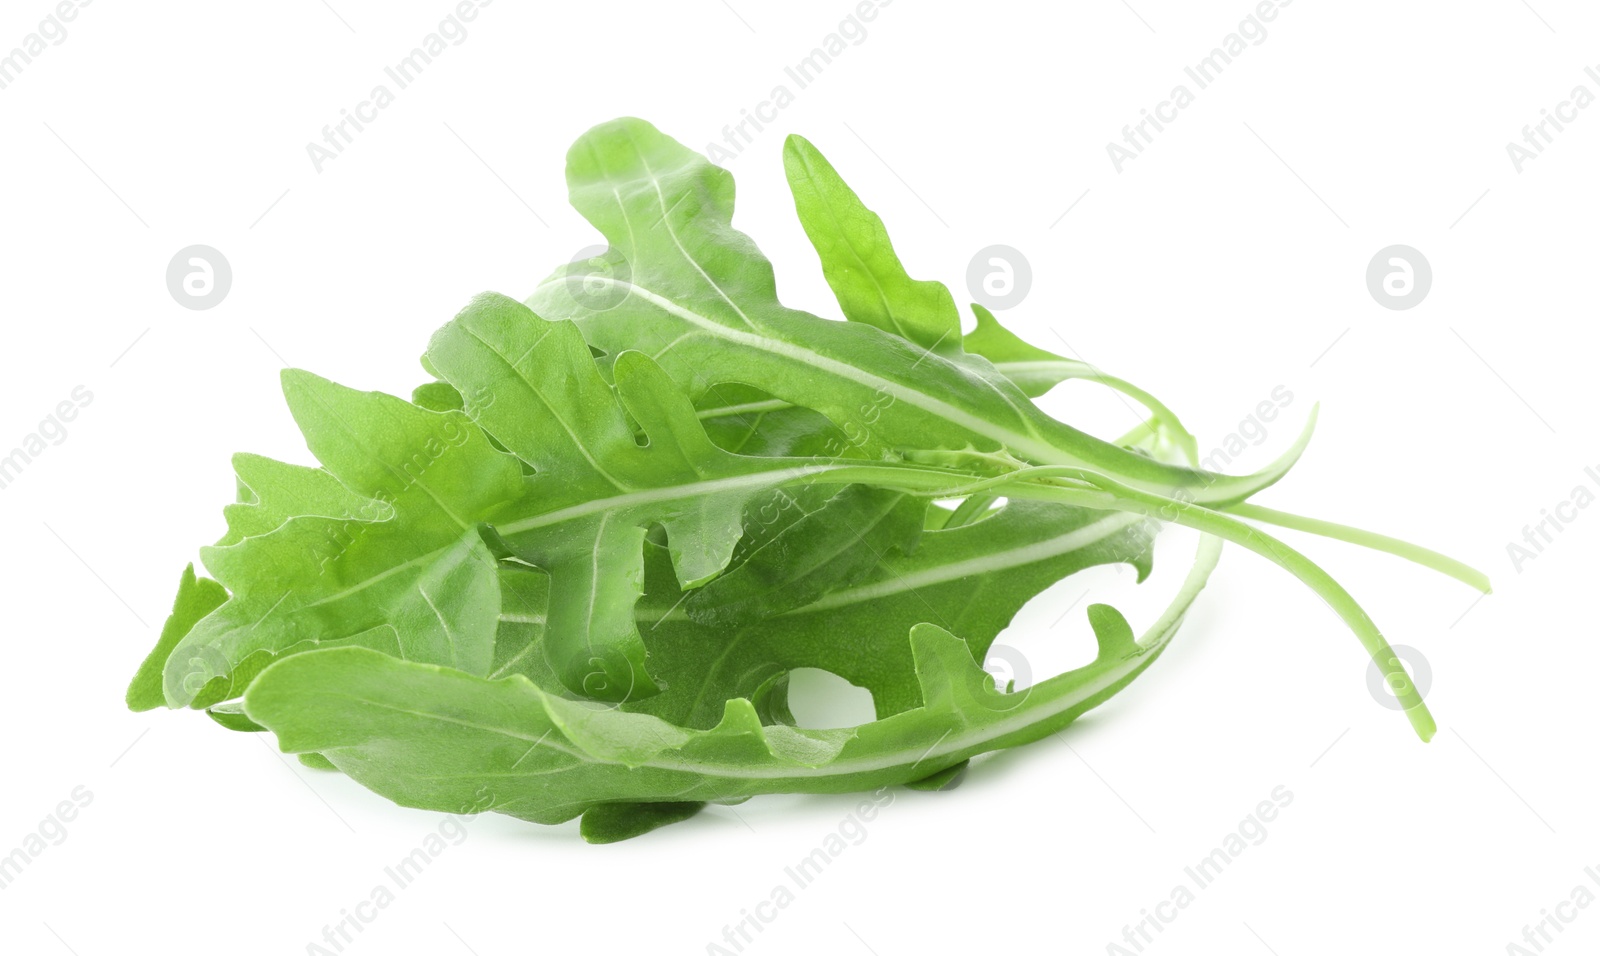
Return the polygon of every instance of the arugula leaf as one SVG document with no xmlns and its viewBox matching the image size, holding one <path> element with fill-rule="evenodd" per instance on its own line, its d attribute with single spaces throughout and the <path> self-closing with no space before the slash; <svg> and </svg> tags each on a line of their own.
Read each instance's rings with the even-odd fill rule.
<svg viewBox="0 0 1600 956">
<path fill-rule="evenodd" d="M 908 637 L 923 706 L 852 729 L 815 731 L 762 723 L 748 699 L 729 700 L 717 725 L 708 730 L 683 729 L 659 718 L 553 696 L 519 675 L 492 681 L 440 666 L 403 661 L 365 648 L 323 649 L 285 658 L 262 672 L 245 695 L 249 718 L 274 731 L 286 753 L 316 752 L 365 786 L 405 806 L 450 811 L 471 804 L 539 823 L 562 823 L 598 806 L 626 802 L 727 802 L 766 792 L 847 792 L 921 780 L 989 750 L 1026 743 L 1058 730 L 1126 685 L 1160 656 L 1167 639 L 1148 644 L 1131 641 L 1127 628 L 1103 626 L 1111 614 L 1100 614 L 1099 655 L 1089 665 L 1043 681 L 1022 694 L 1000 694 L 963 641 L 935 625 L 919 624 Z"/>
<path fill-rule="evenodd" d="M 234 461 L 248 500 L 227 509 L 229 532 L 217 545 L 201 551 L 206 568 L 231 595 L 227 602 L 198 622 L 166 659 L 163 690 L 169 706 L 204 707 L 239 695 L 252 676 L 278 655 L 334 641 L 377 648 L 405 658 L 450 664 L 477 675 L 488 672 L 499 608 L 496 562 L 480 534 L 479 524 L 520 495 L 524 480 L 515 460 L 494 450 L 484 436 L 462 412 L 430 412 L 388 395 L 351 390 L 302 371 L 288 370 L 282 377 L 288 404 L 322 470 L 280 464 L 244 455 Z"/>
<path fill-rule="evenodd" d="M 908 553 L 917 547 L 927 503 L 900 493 L 851 484 L 841 489 L 805 485 L 792 493 L 781 488 L 761 501 L 744 523 L 745 533 L 728 571 L 688 596 L 684 603 L 688 615 L 698 623 L 723 627 L 749 623 L 805 606 L 840 587 L 856 581 L 892 549 Z"/>
<path fill-rule="evenodd" d="M 614 360 L 615 396 L 601 377 L 577 327 L 569 322 L 547 322 L 515 300 L 492 294 L 481 296 L 435 335 L 428 352 L 429 363 L 464 396 L 466 410 L 486 432 L 534 469 L 525 497 L 537 506 L 495 522 L 496 536 L 521 560 L 552 575 L 545 645 L 546 657 L 569 690 L 613 702 L 650 695 L 658 689 L 644 668 L 645 648 L 635 625 L 633 607 L 642 591 L 644 535 L 655 523 L 664 527 L 676 577 L 687 589 L 703 585 L 727 566 L 743 534 L 743 510 L 758 495 L 783 484 L 819 476 L 832 467 L 828 460 L 737 456 L 713 445 L 687 399 L 643 353 L 627 350 Z M 647 444 L 636 442 L 628 417 L 637 422 Z M 744 569 L 735 580 L 759 573 L 760 564 Z"/>
<path fill-rule="evenodd" d="M 772 268 L 748 237 L 732 228 L 733 190 L 731 175 L 639 119 L 622 119 L 600 125 L 582 136 L 568 154 L 567 176 L 572 204 L 610 241 L 609 268 L 597 272 L 581 262 L 562 268 L 539 286 L 527 303 L 544 317 L 578 320 L 590 344 L 612 355 L 635 348 L 649 353 L 675 379 L 697 396 L 726 381 L 757 387 L 784 401 L 820 411 L 869 454 L 896 448 L 974 448 L 988 452 L 1003 450 L 1034 463 L 1090 468 L 1137 487 L 1169 494 L 1179 489 L 1198 502 L 1239 501 L 1282 477 L 1310 438 L 1307 432 L 1281 460 L 1252 477 L 1222 476 L 1166 464 L 1095 438 L 1043 414 L 982 356 L 936 352 L 862 321 L 837 323 L 784 307 L 777 299 Z M 867 232 L 854 246 L 873 249 L 876 237 L 870 218 L 839 226 Z M 575 279 L 615 294 L 574 294 Z"/>
<path fill-rule="evenodd" d="M 632 838 L 693 816 L 707 805 L 702 802 L 684 802 L 609 803 L 593 805 L 583 814 L 580 826 L 582 838 L 591 844 L 606 844 Z"/>
<path fill-rule="evenodd" d="M 549 575 L 540 569 L 505 562 L 498 571 L 501 593 L 499 623 L 495 636 L 494 657 L 488 676 L 496 679 L 513 673 L 522 674 L 546 689 L 557 690 L 562 685 L 547 662 L 543 649 L 543 640 L 547 625 L 550 584 Z"/>
<path fill-rule="evenodd" d="M 646 631 L 654 668 L 668 690 L 634 708 L 685 726 L 706 727 L 717 720 L 727 698 L 750 697 L 777 673 L 808 666 L 831 672 L 872 693 L 877 716 L 886 718 L 923 702 L 905 636 L 918 623 L 932 622 L 961 635 L 979 664 L 993 641 L 1027 601 L 1054 583 L 1086 567 L 1114 563 L 1132 564 L 1141 580 L 1149 573 L 1154 525 L 1137 517 L 1028 501 L 1012 501 L 975 524 L 924 533 L 914 553 L 884 552 L 866 573 L 803 607 L 729 628 L 709 628 L 696 621 L 659 561 L 652 562 L 646 598 L 639 606 L 639 617 L 651 620 Z"/>
<path fill-rule="evenodd" d="M 1326 600 L 1376 660 L 1423 740 L 1434 721 L 1382 635 L 1349 593 L 1309 558 L 1249 523 L 1276 524 L 1397 554 L 1487 590 L 1487 578 L 1446 556 L 1372 532 L 1278 511 L 1246 500 L 1293 466 L 1310 432 L 1264 472 L 1235 478 L 1198 471 L 1195 440 L 1166 405 L 1131 383 L 1021 341 L 981 306 L 966 337 L 948 289 L 908 275 L 882 223 L 807 140 L 790 137 L 783 156 L 797 212 L 846 321 L 830 322 L 780 304 L 770 264 L 733 225 L 732 177 L 643 122 L 621 119 L 588 132 L 568 155 L 572 202 L 611 242 L 604 255 L 560 269 L 523 304 L 493 293 L 480 296 L 433 336 L 412 401 L 349 389 L 300 371 L 284 373 L 284 394 L 320 468 L 237 455 L 238 501 L 225 509 L 226 533 L 201 555 L 213 580 L 185 571 L 171 615 L 126 692 L 130 709 L 193 706 L 232 731 L 271 731 L 308 766 L 338 769 L 408 807 L 493 809 L 543 823 L 583 817 L 580 833 L 594 843 L 624 839 L 760 793 L 954 787 L 974 756 L 1050 734 L 1125 686 L 1161 654 L 1215 567 L 1224 540 L 1273 560 Z M 1089 606 L 1098 651 L 1093 663 L 1023 689 L 995 687 L 980 663 L 1023 604 L 1075 570 L 1120 562 L 1149 574 L 1152 537 L 1163 522 L 1201 532 L 1194 564 L 1166 611 L 1139 637 L 1112 606 Z M 1073 377 L 1097 381 L 1144 405 L 1151 420 L 1115 442 L 1101 441 L 1048 416 L 1029 400 Z M 790 672 L 820 667 L 870 691 L 877 719 L 850 729 L 799 729 L 787 704 Z"/>
<path fill-rule="evenodd" d="M 882 219 L 865 206 L 821 153 L 801 136 L 790 134 L 785 143 L 783 160 L 798 216 L 823 265 L 824 274 L 848 321 L 862 322 L 897 335 L 932 352 L 955 356 L 961 352 L 960 316 L 950 292 L 941 282 L 911 280 L 895 252 Z"/>
<path fill-rule="evenodd" d="M 862 457 L 845 434 L 817 412 L 776 399 L 758 389 L 734 384 L 723 384 L 712 388 L 696 402 L 696 414 L 714 443 L 728 451 L 743 455 L 808 457 L 819 456 Z"/>
<path fill-rule="evenodd" d="M 493 666 L 500 595 L 498 564 L 508 556 L 552 574 L 544 654 L 564 686 L 576 694 L 617 702 L 655 693 L 631 609 L 640 592 L 645 532 L 657 523 L 665 529 L 677 578 L 685 588 L 705 584 L 727 565 L 743 532 L 742 513 L 754 497 L 790 482 L 849 481 L 850 470 L 881 478 L 958 483 L 963 477 L 887 462 L 853 465 L 838 459 L 740 456 L 715 446 L 688 400 L 648 358 L 633 350 L 614 357 L 614 389 L 603 380 L 587 345 L 572 322 L 546 322 L 517 301 L 487 293 L 435 334 L 426 362 L 462 400 L 457 411 L 443 385 L 428 392 L 444 411 L 431 411 L 380 393 L 358 393 L 302 372 L 285 373 L 285 393 L 321 470 L 241 456 L 236 463 L 247 501 L 228 508 L 229 533 L 202 558 L 232 597 L 188 632 L 166 661 L 165 696 L 170 705 L 204 707 L 238 696 L 252 677 L 277 656 L 340 641 L 486 676 Z"/>
<path fill-rule="evenodd" d="M 984 305 L 971 305 L 978 322 L 974 332 L 961 336 L 959 314 L 951 294 L 941 282 L 912 280 L 895 252 L 882 219 L 865 205 L 823 155 L 805 138 L 791 134 L 785 144 L 784 163 L 799 218 L 820 259 L 827 280 L 847 321 L 868 323 L 959 362 L 962 352 L 988 359 L 996 370 L 1028 397 L 1039 397 L 1061 382 L 1073 378 L 1093 379 L 1142 402 L 1177 441 L 1187 460 L 1197 459 L 1195 443 L 1174 413 L 1153 396 L 1125 380 L 1106 375 L 1084 361 L 1067 359 L 1028 344 L 1003 327 Z"/>
<path fill-rule="evenodd" d="M 227 599 L 227 591 L 213 580 L 197 577 L 191 563 L 183 573 L 171 613 L 164 624 L 156 645 L 143 661 L 127 689 L 126 702 L 129 709 L 138 712 L 158 708 L 166 704 L 162 689 L 162 670 L 175 647 L 197 622 Z"/>
</svg>

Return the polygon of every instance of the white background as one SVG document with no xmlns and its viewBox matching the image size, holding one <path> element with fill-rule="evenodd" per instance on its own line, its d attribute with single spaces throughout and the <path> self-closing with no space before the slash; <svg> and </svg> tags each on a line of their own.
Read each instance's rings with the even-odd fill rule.
<svg viewBox="0 0 1600 956">
<path fill-rule="evenodd" d="M 1146 676 L 1058 739 L 981 761 L 957 791 L 902 794 L 745 952 L 899 955 L 986 949 L 1100 954 L 1281 784 L 1295 800 L 1146 953 L 1500 953 L 1600 865 L 1593 782 L 1597 508 L 1584 513 L 1518 573 L 1505 548 L 1600 465 L 1593 417 L 1598 106 L 1589 108 L 1519 174 L 1505 150 L 1600 64 L 1600 11 L 1574 0 L 1296 3 L 1120 175 L 1105 149 L 1252 9 L 1233 2 L 937 3 L 900 0 L 736 159 L 740 225 L 773 257 L 787 303 L 835 314 L 782 182 L 781 137 L 798 130 L 816 142 L 886 221 L 913 273 L 964 288 L 968 259 L 989 243 L 1014 245 L 1033 263 L 1032 293 L 1004 318 L 1028 338 L 1146 384 L 1175 406 L 1210 449 L 1279 384 L 1296 400 L 1235 470 L 1264 465 L 1320 400 L 1320 433 L 1299 468 L 1261 502 L 1371 527 L 1437 547 L 1491 573 L 1491 598 L 1383 555 L 1290 534 L 1352 589 L 1393 640 L 1425 654 L 1441 733 L 1427 746 L 1368 693 L 1361 649 L 1324 605 L 1266 562 L 1232 549 L 1172 649 Z M 234 450 L 310 462 L 278 394 L 284 362 L 357 386 L 408 394 L 427 335 L 483 289 L 517 296 L 595 237 L 564 201 L 564 149 L 590 124 L 637 114 L 699 149 L 761 100 L 852 9 L 849 3 L 495 4 L 320 175 L 305 150 L 450 11 L 448 2 L 118 5 L 101 0 L 0 94 L 1 450 L 9 450 L 79 384 L 95 399 L 0 497 L 4 600 L 0 854 L 10 852 L 78 785 L 94 802 L 0 896 L 0 947 L 24 953 L 302 952 L 439 824 L 189 713 L 127 714 L 121 693 L 164 618 L 181 568 L 221 532 Z M 508 817 L 481 818 L 345 950 L 359 953 L 704 952 L 852 810 L 853 798 L 769 797 L 606 848 Z M 1081 608 L 1051 624 L 1086 589 L 1145 623 L 1178 578 L 1191 541 L 1176 533 L 1146 591 L 1113 572 L 1067 581 L 1035 602 L 1006 637 L 1043 677 L 1088 653 Z M 1367 260 L 1390 243 L 1415 245 L 1433 264 L 1432 294 L 1411 311 L 1381 309 L 1364 286 Z M 235 271 L 231 295 L 210 312 L 179 308 L 163 280 L 174 252 L 197 242 L 222 249 Z M 1074 386 L 1049 397 L 1047 407 L 1108 436 L 1133 423 L 1118 402 Z M 9 0 L 0 11 L 1 54 L 53 9 L 48 0 Z M 1582 911 L 1546 951 L 1579 954 L 1600 945 L 1600 905 Z"/>
</svg>

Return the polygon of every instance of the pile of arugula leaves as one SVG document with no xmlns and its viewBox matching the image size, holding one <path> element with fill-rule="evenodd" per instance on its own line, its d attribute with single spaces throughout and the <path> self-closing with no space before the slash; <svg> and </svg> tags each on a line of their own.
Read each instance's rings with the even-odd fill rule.
<svg viewBox="0 0 1600 956">
<path fill-rule="evenodd" d="M 210 579 L 185 571 L 171 617 L 126 694 L 131 709 L 200 708 L 231 730 L 275 733 L 281 746 L 404 805 L 450 812 L 491 809 L 545 824 L 580 817 L 585 839 L 615 841 L 760 793 L 948 787 L 975 755 L 1040 739 L 1116 693 L 1157 660 L 1229 541 L 1269 558 L 1319 593 L 1361 639 L 1424 740 L 1435 724 L 1379 630 L 1336 581 L 1259 525 L 1278 524 L 1393 552 L 1487 590 L 1483 576 L 1441 555 L 1376 534 L 1262 508 L 1248 500 L 1290 470 L 1311 432 L 1264 472 L 1234 477 L 1198 470 L 1193 439 L 1168 407 L 1134 385 L 1022 342 L 979 305 L 969 334 L 948 289 L 907 275 L 882 224 L 808 141 L 791 136 L 783 157 L 797 212 L 846 321 L 827 320 L 780 304 L 770 263 L 733 226 L 733 177 L 643 121 L 623 118 L 585 133 L 567 157 L 571 202 L 610 243 L 604 254 L 559 268 L 524 302 L 485 293 L 433 336 L 422 362 L 432 379 L 406 399 L 348 389 L 303 371 L 285 371 L 282 389 L 319 468 L 237 455 L 238 502 L 225 507 L 227 533 L 201 555 Z M 1194 564 L 1168 609 L 1140 634 L 1110 605 L 1088 608 L 1099 651 L 1091 663 L 1022 689 L 998 687 L 982 665 L 992 642 L 1027 600 L 1078 569 L 1122 562 L 1148 575 L 1154 534 L 1164 522 L 1201 532 Z M 1074 377 L 1104 383 L 1144 405 L 1150 420 L 1118 441 L 1103 441 L 1044 414 L 1030 399 Z M 788 708 L 788 677 L 796 668 L 822 668 L 870 691 L 877 719 L 849 729 L 801 729 Z"/>
</svg>

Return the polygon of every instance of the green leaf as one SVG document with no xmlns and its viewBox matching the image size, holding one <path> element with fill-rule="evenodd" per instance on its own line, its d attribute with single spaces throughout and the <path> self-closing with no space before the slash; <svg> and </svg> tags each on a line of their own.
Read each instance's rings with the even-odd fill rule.
<svg viewBox="0 0 1600 956">
<path fill-rule="evenodd" d="M 411 401 L 418 406 L 437 412 L 459 411 L 464 409 L 464 402 L 460 393 L 448 383 L 435 380 L 416 387 L 413 391 Z"/>
<path fill-rule="evenodd" d="M 592 844 L 607 844 L 633 838 L 667 825 L 689 819 L 706 806 L 705 802 L 659 802 L 655 803 L 619 803 L 601 804 L 590 807 L 582 815 L 579 832 L 585 841 Z"/>
<path fill-rule="evenodd" d="M 164 624 L 156 645 L 140 665 L 126 692 L 126 705 L 133 711 L 145 711 L 164 706 L 166 702 L 162 690 L 162 670 L 175 647 L 197 622 L 227 600 L 227 591 L 213 580 L 197 577 L 191 563 L 183 572 L 171 613 Z"/>
<path fill-rule="evenodd" d="M 227 729 L 239 732 L 261 732 L 266 729 L 256 724 L 245 715 L 239 701 L 231 701 L 207 708 L 206 713 L 219 725 Z"/>
<path fill-rule="evenodd" d="M 586 263 L 567 266 L 540 285 L 528 302 L 547 319 L 571 318 L 580 322 L 590 345 L 614 355 L 631 348 L 644 351 L 696 396 L 728 381 L 756 387 L 781 400 L 820 411 L 844 432 L 851 446 L 874 455 L 894 448 L 971 447 L 984 452 L 1006 451 L 1030 462 L 1094 469 L 1135 487 L 1171 494 L 1181 490 L 1197 502 L 1239 501 L 1278 479 L 1293 464 L 1309 435 L 1265 471 L 1246 477 L 1212 475 L 1163 463 L 1095 438 L 1039 412 L 1018 388 L 981 356 L 934 352 L 864 322 L 831 322 L 782 306 L 777 299 L 772 268 L 748 237 L 732 228 L 733 186 L 731 175 L 639 119 L 621 119 L 598 126 L 580 138 L 568 154 L 567 178 L 572 203 L 611 243 L 607 269 L 596 272 Z"/>
<path fill-rule="evenodd" d="M 207 569 L 232 596 L 185 635 L 165 664 L 164 695 L 169 706 L 204 707 L 240 694 L 250 678 L 277 655 L 340 641 L 379 649 L 407 658 L 450 664 L 470 673 L 487 674 L 492 657 L 499 596 L 494 559 L 479 534 L 479 525 L 522 494 L 524 479 L 516 460 L 493 449 L 480 431 L 460 412 L 433 413 L 391 396 L 347 389 L 306 372 L 285 371 L 284 389 L 290 408 L 324 470 L 284 465 L 247 455 L 235 459 L 241 481 L 252 493 L 248 502 L 228 508 L 230 534 L 201 554 Z"/>
<path fill-rule="evenodd" d="M 1134 632 L 1124 616 L 1113 606 L 1097 603 L 1089 606 L 1088 615 L 1102 654 L 1115 656 L 1129 652 L 1136 643 Z"/>
<path fill-rule="evenodd" d="M 725 627 L 746 624 L 802 607 L 855 580 L 875 566 L 887 551 L 912 552 L 921 536 L 926 502 L 900 493 L 851 484 L 843 488 L 804 486 L 791 492 L 782 488 L 765 497 L 747 515 L 744 534 L 728 571 L 690 595 L 684 605 L 689 616 L 700 624 Z"/>
<path fill-rule="evenodd" d="M 515 673 L 529 677 L 541 686 L 553 689 L 560 685 L 543 652 L 543 641 L 548 619 L 550 576 L 540 569 L 503 564 L 498 573 L 501 593 L 501 608 L 495 640 L 494 659 L 488 676 L 496 678 Z"/>
<path fill-rule="evenodd" d="M 1195 442 L 1168 407 L 1137 386 L 1022 341 L 976 305 L 977 329 L 963 338 L 948 289 L 908 275 L 880 221 L 809 142 L 791 137 L 783 153 L 797 212 L 847 322 L 828 321 L 781 305 L 770 264 L 733 224 L 732 176 L 639 120 L 617 120 L 586 133 L 568 155 L 572 203 L 606 236 L 610 249 L 558 271 L 523 305 L 494 293 L 479 297 L 436 334 L 420 364 L 432 378 L 406 401 L 287 371 L 283 390 L 320 468 L 237 455 L 238 492 L 221 539 L 201 555 L 212 580 L 184 573 L 170 619 L 127 690 L 129 707 L 194 706 L 229 730 L 270 731 L 308 766 L 337 769 L 401 804 L 453 812 L 492 809 L 546 824 L 579 817 L 590 842 L 616 842 L 761 793 L 951 788 L 978 754 L 1035 741 L 1117 693 L 1162 653 L 1230 541 L 1271 560 L 1310 586 L 1348 625 L 1383 671 L 1424 740 L 1435 724 L 1382 634 L 1350 595 L 1310 559 L 1247 522 L 1282 525 L 1398 554 L 1486 589 L 1488 580 L 1456 561 L 1395 539 L 1245 502 L 1292 466 L 1310 432 L 1266 471 L 1238 478 L 1195 471 Z M 1202 533 L 1194 564 L 1169 606 L 1141 637 L 1111 605 L 1088 606 L 1097 652 L 1091 664 L 1030 685 L 998 687 L 980 665 L 1023 604 L 1080 568 L 1126 562 L 1145 578 L 1157 523 L 1180 523 Z M 1151 421 L 1111 443 L 1050 418 L 1029 399 L 1072 377 L 1099 382 L 1146 406 Z M 850 729 L 800 729 L 789 705 L 790 674 L 800 667 L 826 670 L 870 692 L 877 719 Z"/>
<path fill-rule="evenodd" d="M 276 530 L 293 518 L 320 517 L 336 521 L 366 511 L 374 518 L 388 517 L 393 512 L 383 503 L 353 492 L 326 470 L 285 463 L 256 455 L 241 453 L 232 457 L 238 491 L 238 502 L 223 508 L 228 531 L 215 545 L 223 547 Z"/>
<path fill-rule="evenodd" d="M 723 571 L 743 533 L 742 514 L 753 498 L 789 482 L 914 478 L 912 487 L 962 482 L 973 477 L 889 461 L 854 464 L 833 457 L 788 458 L 734 455 L 713 444 L 689 400 L 654 363 L 637 351 L 613 359 L 614 390 L 603 378 L 578 329 L 571 322 L 546 322 L 512 299 L 482 295 L 436 335 L 426 361 L 463 400 L 464 410 L 431 411 L 386 395 L 357 392 L 305 373 L 286 373 L 285 393 L 321 470 L 247 456 L 237 459 L 243 502 L 228 508 L 229 535 L 202 554 L 208 568 L 232 596 L 181 640 L 165 666 L 164 693 L 169 705 L 205 707 L 236 696 L 275 657 L 324 645 L 355 644 L 484 676 L 495 667 L 500 561 L 512 559 L 552 575 L 543 652 L 563 685 L 576 694 L 617 701 L 654 693 L 631 608 L 640 591 L 645 533 L 652 525 L 664 528 L 679 583 L 694 588 Z"/>
<path fill-rule="evenodd" d="M 492 294 L 481 296 L 435 335 L 428 352 L 429 363 L 465 396 L 467 413 L 489 434 L 535 470 L 526 495 L 538 509 L 494 524 L 499 537 L 520 559 L 549 573 L 552 580 L 544 645 L 546 657 L 565 686 L 586 696 L 615 702 L 654 694 L 632 608 L 642 589 L 644 536 L 652 525 L 663 526 L 678 582 L 692 589 L 725 569 L 744 531 L 743 510 L 758 494 L 827 469 L 827 461 L 732 455 L 712 443 L 687 399 L 648 357 L 631 350 L 616 356 L 612 369 L 617 393 L 603 380 L 577 327 L 569 322 L 547 322 L 516 301 Z M 646 443 L 636 441 L 629 419 L 637 423 Z"/>
<path fill-rule="evenodd" d="M 830 672 L 872 693 L 876 714 L 886 717 L 921 705 L 921 690 L 905 635 L 916 625 L 928 621 L 966 637 L 964 643 L 981 663 L 991 644 L 1026 602 L 1064 577 L 1088 567 L 1116 563 L 1132 564 L 1142 581 L 1150 569 L 1153 525 L 1133 515 L 1118 515 L 1015 500 L 978 523 L 954 529 L 923 533 L 914 553 L 884 552 L 854 581 L 801 608 L 731 628 L 708 627 L 692 619 L 660 556 L 647 562 L 647 592 L 637 611 L 650 649 L 653 671 L 667 687 L 663 693 L 632 708 L 689 727 L 709 727 L 721 717 L 724 700 L 756 697 L 759 689 L 776 675 L 807 666 Z"/>
<path fill-rule="evenodd" d="M 246 693 L 249 717 L 273 730 L 286 753 L 318 752 L 353 779 L 402 805 L 451 812 L 470 804 L 540 823 L 561 823 L 602 804 L 724 802 L 763 793 L 860 791 L 921 780 L 984 752 L 1030 742 L 1061 728 L 1126 685 L 1156 659 L 1166 643 L 1137 645 L 1118 657 L 1103 653 L 1089 665 L 1040 682 L 1021 694 L 999 694 L 964 642 L 934 624 L 913 628 L 909 641 L 923 705 L 852 729 L 814 730 L 762 725 L 748 700 L 729 700 L 717 725 L 705 730 L 684 729 L 652 716 L 556 697 L 518 676 L 492 681 L 435 665 L 407 662 L 363 648 L 324 649 L 285 658 L 264 671 Z"/>
<path fill-rule="evenodd" d="M 908 782 L 905 786 L 912 790 L 931 792 L 952 790 L 963 781 L 970 766 L 970 761 L 962 761 L 925 778 Z"/>
<path fill-rule="evenodd" d="M 848 321 L 865 323 L 897 335 L 930 351 L 953 355 L 961 351 L 960 316 L 948 288 L 936 281 L 911 280 L 894 250 L 882 219 L 866 207 L 812 143 L 795 134 L 786 139 L 782 158 L 800 222 L 820 258 L 825 277 Z"/>
<path fill-rule="evenodd" d="M 742 455 L 777 457 L 810 457 L 849 456 L 853 450 L 847 437 L 818 412 L 776 399 L 758 389 L 727 383 L 712 388 L 696 402 L 696 414 L 713 442 L 725 450 Z"/>
</svg>

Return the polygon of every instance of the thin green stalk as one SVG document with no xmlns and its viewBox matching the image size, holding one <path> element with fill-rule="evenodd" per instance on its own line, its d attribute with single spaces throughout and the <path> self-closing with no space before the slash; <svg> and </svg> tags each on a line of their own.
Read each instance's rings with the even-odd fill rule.
<svg viewBox="0 0 1600 956">
<path fill-rule="evenodd" d="M 998 496 L 991 494 L 973 494 L 966 498 L 952 512 L 943 525 L 943 529 L 952 529 L 962 527 L 972 523 L 985 514 Z"/>
<path fill-rule="evenodd" d="M 1158 418 L 1152 417 L 1115 440 L 1115 444 L 1131 448 L 1145 448 L 1153 451 L 1152 446 L 1159 445 L 1166 435 L 1162 421 Z M 1189 460 L 1192 465 L 1196 456 L 1191 456 Z"/>
<path fill-rule="evenodd" d="M 740 416 L 751 413 L 761 413 L 780 410 L 793 407 L 791 402 L 773 399 L 720 406 L 697 410 L 696 415 L 697 419 L 703 420 L 728 416 Z"/>
<path fill-rule="evenodd" d="M 1185 458 L 1192 463 L 1198 458 L 1197 440 L 1184 426 L 1172 410 L 1153 395 L 1125 379 L 1105 374 L 1088 363 L 1069 359 L 1061 359 L 1054 362 L 1034 362 L 996 363 L 996 367 L 1004 373 L 1010 368 L 1015 369 L 1053 365 L 1067 371 L 1066 378 L 1093 381 L 1130 397 L 1142 404 L 1152 415 L 1150 421 L 1139 427 L 1148 432 L 1163 430 L 1177 443 Z"/>
<path fill-rule="evenodd" d="M 1088 476 L 1103 488 L 1101 492 L 1023 482 L 1007 490 L 1009 495 L 1048 500 L 1104 510 L 1126 511 L 1181 525 L 1248 548 L 1290 572 L 1324 600 L 1356 635 L 1386 679 L 1419 737 L 1426 742 L 1436 732 L 1436 723 L 1406 671 L 1373 621 L 1344 587 L 1310 559 L 1279 540 L 1231 516 L 1195 504 L 1140 491 L 1098 476 Z"/>
<path fill-rule="evenodd" d="M 1457 560 L 1427 548 L 1385 535 L 1349 526 L 1279 511 L 1245 501 L 1222 509 L 1233 515 L 1354 544 L 1400 557 L 1436 571 L 1469 585 L 1486 594 L 1492 592 L 1488 575 Z"/>
</svg>

